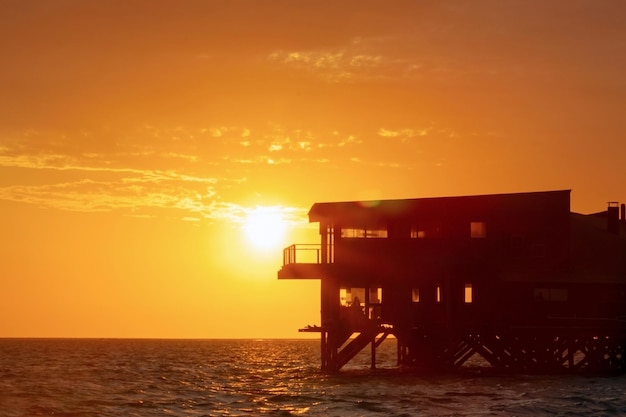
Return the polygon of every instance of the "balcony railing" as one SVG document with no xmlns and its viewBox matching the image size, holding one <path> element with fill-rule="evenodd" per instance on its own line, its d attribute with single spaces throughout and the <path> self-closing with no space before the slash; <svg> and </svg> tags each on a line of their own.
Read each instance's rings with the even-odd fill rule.
<svg viewBox="0 0 626 417">
<path fill-rule="evenodd" d="M 297 263 L 302 263 L 321 264 L 321 244 L 294 244 L 283 249 L 283 264 L 284 266 Z"/>
</svg>

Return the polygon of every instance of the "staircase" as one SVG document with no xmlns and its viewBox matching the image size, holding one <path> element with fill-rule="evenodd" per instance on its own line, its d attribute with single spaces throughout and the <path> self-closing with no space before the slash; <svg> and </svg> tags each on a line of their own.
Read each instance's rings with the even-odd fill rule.
<svg viewBox="0 0 626 417">
<path fill-rule="evenodd" d="M 374 348 L 380 345 L 390 333 L 389 329 L 377 326 L 374 326 L 361 331 L 358 336 L 353 339 L 337 353 L 337 370 L 341 369 L 346 364 L 360 352 L 370 343 L 374 343 Z M 380 338 L 376 339 L 381 332 L 382 336 Z"/>
</svg>

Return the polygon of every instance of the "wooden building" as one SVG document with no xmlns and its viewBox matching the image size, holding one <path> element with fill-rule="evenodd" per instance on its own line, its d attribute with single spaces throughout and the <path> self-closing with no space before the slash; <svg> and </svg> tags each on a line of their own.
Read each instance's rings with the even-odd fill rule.
<svg viewBox="0 0 626 417">
<path fill-rule="evenodd" d="M 284 249 L 284 263 L 278 274 L 278 279 L 319 279 L 321 291 L 321 324 L 300 330 L 321 333 L 321 368 L 326 371 L 337 371 L 364 348 L 370 347 L 373 368 L 376 362 L 376 347 L 390 334 L 397 339 L 399 365 L 421 369 L 448 370 L 460 367 L 472 356 L 479 355 L 495 368 L 527 372 L 581 371 L 586 372 L 626 372 L 626 223 L 623 206 L 611 202 L 605 212 L 585 215 L 570 212 L 570 190 L 474 196 L 324 203 L 316 203 L 310 208 L 309 221 L 319 223 L 320 243 L 313 245 L 293 245 Z"/>
</svg>

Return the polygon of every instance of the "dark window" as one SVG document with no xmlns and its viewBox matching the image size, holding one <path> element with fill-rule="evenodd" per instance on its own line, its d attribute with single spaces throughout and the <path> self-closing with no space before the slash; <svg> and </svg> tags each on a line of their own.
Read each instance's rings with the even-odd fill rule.
<svg viewBox="0 0 626 417">
<path fill-rule="evenodd" d="M 541 302 L 546 301 L 559 302 L 563 302 L 568 301 L 568 290 L 563 288 L 535 288 L 533 294 L 535 301 Z"/>
<path fill-rule="evenodd" d="M 487 236 L 486 223 L 484 222 L 471 222 L 470 225 L 470 232 L 471 238 L 486 238 Z"/>
<path fill-rule="evenodd" d="M 419 288 L 413 288 L 412 291 L 412 302 L 417 303 L 420 301 L 420 297 Z"/>
</svg>

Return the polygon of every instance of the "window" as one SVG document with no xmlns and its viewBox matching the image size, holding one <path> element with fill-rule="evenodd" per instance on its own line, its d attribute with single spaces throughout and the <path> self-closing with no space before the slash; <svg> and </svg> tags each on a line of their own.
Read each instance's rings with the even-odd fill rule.
<svg viewBox="0 0 626 417">
<path fill-rule="evenodd" d="M 417 303 L 419 303 L 420 299 L 419 295 L 419 288 L 413 288 L 412 291 L 412 302 Z"/>
<path fill-rule="evenodd" d="M 371 229 L 361 228 L 341 228 L 341 238 L 388 238 L 388 233 L 387 229 L 383 228 L 375 228 Z"/>
<path fill-rule="evenodd" d="M 387 229 L 367 229 L 366 232 L 366 237 L 369 238 L 386 238 L 388 237 L 388 233 Z"/>
<path fill-rule="evenodd" d="M 436 302 L 440 303 L 441 301 L 441 287 L 439 286 L 437 286 L 436 291 Z"/>
<path fill-rule="evenodd" d="M 382 300 L 383 292 L 381 287 L 369 287 L 369 303 L 368 314 L 367 314 L 370 319 L 380 319 L 382 314 Z"/>
<path fill-rule="evenodd" d="M 554 289 L 550 289 L 550 299 L 551 301 L 564 302 L 568 300 L 568 293 L 567 289 L 556 289 L 552 288 Z"/>
<path fill-rule="evenodd" d="M 534 300 L 540 302 L 544 301 L 563 302 L 568 301 L 568 290 L 561 288 L 534 288 Z"/>
<path fill-rule="evenodd" d="M 341 231 L 341 237 L 344 238 L 365 238 L 365 229 L 359 228 L 342 228 Z"/>
<path fill-rule="evenodd" d="M 365 293 L 366 289 L 364 288 L 349 288 L 348 291 L 347 297 L 347 301 L 352 305 L 353 303 L 357 303 L 361 306 L 365 301 Z"/>
<path fill-rule="evenodd" d="M 464 302 L 467 304 L 469 304 L 473 302 L 472 284 L 471 283 L 467 283 L 466 285 L 465 283 L 464 298 Z"/>
<path fill-rule="evenodd" d="M 369 288 L 369 303 L 372 304 L 378 304 L 382 303 L 382 288 L 380 287 L 373 287 Z"/>
<path fill-rule="evenodd" d="M 486 238 L 486 223 L 484 222 L 470 222 L 470 232 L 471 238 Z"/>
<path fill-rule="evenodd" d="M 420 229 L 416 226 L 412 226 L 411 231 L 410 237 L 414 239 L 422 239 L 426 237 L 426 233 L 425 231 Z"/>
<path fill-rule="evenodd" d="M 358 299 L 359 304 L 365 303 L 365 294 L 366 288 L 341 288 L 339 293 L 340 295 L 340 301 L 341 305 L 345 306 L 349 306 Z"/>
</svg>

